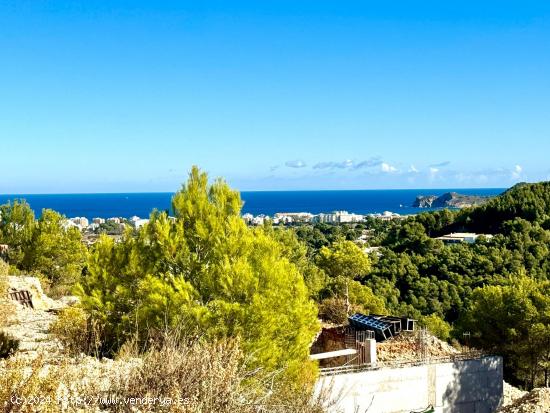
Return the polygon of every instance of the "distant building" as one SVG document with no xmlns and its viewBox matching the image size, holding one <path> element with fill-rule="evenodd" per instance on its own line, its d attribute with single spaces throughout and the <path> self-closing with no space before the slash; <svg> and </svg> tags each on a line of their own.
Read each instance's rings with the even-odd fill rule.
<svg viewBox="0 0 550 413">
<path fill-rule="evenodd" d="M 68 219 L 67 219 L 63 221 L 62 225 L 64 229 L 74 228 L 78 228 L 79 230 L 83 230 L 88 228 L 89 224 L 89 222 L 87 218 L 83 217 L 76 217 Z"/>
<path fill-rule="evenodd" d="M 314 215 L 310 213 L 306 212 L 287 212 L 283 213 L 276 213 L 273 219 L 286 224 L 296 222 L 312 222 Z"/>
<path fill-rule="evenodd" d="M 388 211 L 384 211 L 383 213 L 371 214 L 369 214 L 370 217 L 379 219 L 385 221 L 390 221 L 396 219 L 401 219 L 405 217 L 402 215 Z"/>
<path fill-rule="evenodd" d="M 103 224 L 105 223 L 105 219 L 103 218 L 95 217 L 97 218 L 93 218 L 93 220 L 92 220 L 94 224 Z"/>
<path fill-rule="evenodd" d="M 111 217 L 113 218 L 108 218 L 107 221 L 110 222 L 114 223 L 119 224 L 121 223 L 121 219 L 117 217 Z"/>
<path fill-rule="evenodd" d="M 100 224 L 98 223 L 92 222 L 94 223 L 91 223 L 88 227 L 89 230 L 94 231 L 98 230 L 100 226 Z"/>
<path fill-rule="evenodd" d="M 69 220 L 75 224 L 75 225 L 81 229 L 87 228 L 89 225 L 89 221 L 87 218 L 83 217 L 74 217 L 76 218 L 72 218 Z"/>
<path fill-rule="evenodd" d="M 132 222 L 133 226 L 137 229 L 141 228 L 149 222 L 149 219 L 138 219 L 133 221 Z"/>
<path fill-rule="evenodd" d="M 270 219 L 270 217 L 266 215 L 261 214 L 253 218 L 251 222 L 252 225 L 263 225 L 265 222 L 266 221 Z"/>
<path fill-rule="evenodd" d="M 315 221 L 323 223 L 349 223 L 360 222 L 364 220 L 364 215 L 355 214 L 344 211 L 335 211 L 331 213 L 322 213 L 315 216 Z"/>
<path fill-rule="evenodd" d="M 465 233 L 452 233 L 436 238 L 447 244 L 467 243 L 471 244 L 475 243 L 480 236 L 490 240 L 494 235 L 487 234 Z"/>
<path fill-rule="evenodd" d="M 253 215 L 249 213 L 246 213 L 242 215 L 242 219 L 248 224 L 250 224 L 254 218 L 254 216 Z"/>
<path fill-rule="evenodd" d="M 129 220 L 132 226 L 134 226 L 134 228 L 138 229 L 145 225 L 149 222 L 149 219 L 143 219 L 137 216 L 134 216 L 129 219 Z"/>
</svg>

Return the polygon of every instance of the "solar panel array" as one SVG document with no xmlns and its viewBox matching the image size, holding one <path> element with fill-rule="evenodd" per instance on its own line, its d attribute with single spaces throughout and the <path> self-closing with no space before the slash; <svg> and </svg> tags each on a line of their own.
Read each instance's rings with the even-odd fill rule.
<svg viewBox="0 0 550 413">
<path fill-rule="evenodd" d="M 397 317 L 377 315 L 365 315 L 360 313 L 356 313 L 348 318 L 350 325 L 359 330 L 365 330 L 374 332 L 377 341 L 383 341 L 399 334 L 403 330 L 410 330 L 414 329 L 414 321 L 405 317 Z"/>
</svg>

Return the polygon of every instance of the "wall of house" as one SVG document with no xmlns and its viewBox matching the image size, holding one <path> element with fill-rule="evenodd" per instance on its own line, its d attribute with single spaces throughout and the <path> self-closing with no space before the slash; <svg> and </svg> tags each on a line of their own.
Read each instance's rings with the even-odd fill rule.
<svg viewBox="0 0 550 413">
<path fill-rule="evenodd" d="M 330 412 L 409 413 L 415 410 L 420 410 L 432 405 L 437 413 L 493 413 L 502 402 L 503 390 L 503 367 L 502 358 L 497 355 L 478 359 L 398 368 L 386 368 L 321 377 L 317 384 L 317 391 L 327 392 L 334 405 L 328 407 Z"/>
</svg>

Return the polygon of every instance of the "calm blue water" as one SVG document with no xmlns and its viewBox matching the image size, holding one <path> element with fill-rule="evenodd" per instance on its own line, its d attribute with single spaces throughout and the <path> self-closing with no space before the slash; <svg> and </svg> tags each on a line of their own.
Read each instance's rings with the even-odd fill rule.
<svg viewBox="0 0 550 413">
<path fill-rule="evenodd" d="M 402 214 L 409 214 L 421 211 L 411 206 L 417 195 L 439 195 L 451 191 L 471 195 L 498 195 L 506 189 L 487 188 L 489 189 L 452 189 L 368 190 L 306 191 L 285 191 L 241 192 L 244 203 L 243 213 L 262 214 L 272 215 L 277 212 L 307 212 L 316 213 L 342 210 L 362 214 L 390 211 Z M 170 209 L 172 193 L 130 193 L 126 194 L 94 194 L 0 195 L 0 205 L 15 198 L 26 199 L 38 217 L 43 208 L 53 209 L 69 217 L 83 216 L 90 219 L 96 217 L 130 217 L 134 215 L 146 218 L 153 209 L 165 210 Z"/>
</svg>

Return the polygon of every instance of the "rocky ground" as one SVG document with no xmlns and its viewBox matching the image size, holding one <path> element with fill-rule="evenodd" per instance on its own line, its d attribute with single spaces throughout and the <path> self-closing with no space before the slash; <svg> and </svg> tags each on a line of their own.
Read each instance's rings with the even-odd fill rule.
<svg viewBox="0 0 550 413">
<path fill-rule="evenodd" d="M 498 413 L 550 413 L 550 388 L 537 388 L 528 393 L 524 392 L 525 394 L 498 410 Z"/>
<path fill-rule="evenodd" d="M 437 358 L 446 357 L 458 354 L 460 352 L 447 343 L 428 333 L 425 335 L 423 340 L 419 339 L 418 332 L 411 333 L 407 332 L 403 332 L 399 336 L 381 343 L 377 343 L 377 358 L 379 362 L 392 362 L 411 361 L 418 360 L 424 353 L 427 358 Z"/>
<path fill-rule="evenodd" d="M 26 390 L 40 388 L 42 393 L 57 400 L 67 400 L 60 404 L 73 402 L 83 395 L 98 395 L 109 391 L 113 383 L 123 382 L 129 371 L 141 363 L 140 359 L 113 360 L 105 358 L 100 360 L 89 356 L 70 357 L 63 354 L 62 344 L 49 333 L 50 326 L 55 321 L 60 310 L 76 302 L 76 297 L 64 297 L 58 300 L 54 300 L 46 296 L 41 287 L 40 281 L 36 277 L 11 276 L 7 278 L 9 291 L 24 290 L 31 292 L 33 308 L 22 305 L 16 301 L 10 300 L 3 304 L 3 310 L 8 314 L 7 324 L 1 329 L 20 342 L 16 353 L 8 359 L 0 360 L 0 398 L 6 398 L 5 390 L 11 388 L 19 388 L 24 395 Z M 64 411 L 91 411 L 100 412 L 95 401 L 81 406 L 65 406 Z M 57 411 L 58 404 L 41 404 L 41 411 Z M 3 411 L 18 411 L 22 406 L 16 404 Z"/>
<path fill-rule="evenodd" d="M 64 297 L 59 300 L 54 300 L 46 296 L 42 289 L 40 282 L 37 278 L 33 277 L 17 276 L 10 276 L 8 279 L 8 286 L 10 290 L 25 290 L 31 292 L 33 308 L 26 307 L 20 304 L 16 301 L 10 300 L 9 304 L 7 325 L 2 330 L 20 342 L 19 349 L 19 355 L 34 357 L 40 352 L 49 357 L 55 357 L 61 349 L 59 342 L 52 337 L 49 333 L 49 329 L 51 325 L 57 318 L 56 314 L 63 308 L 75 301 L 75 297 Z"/>
<path fill-rule="evenodd" d="M 503 389 L 503 407 L 510 405 L 515 401 L 520 398 L 527 394 L 529 392 L 521 390 L 513 386 L 506 382 L 504 382 Z"/>
</svg>

